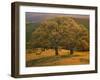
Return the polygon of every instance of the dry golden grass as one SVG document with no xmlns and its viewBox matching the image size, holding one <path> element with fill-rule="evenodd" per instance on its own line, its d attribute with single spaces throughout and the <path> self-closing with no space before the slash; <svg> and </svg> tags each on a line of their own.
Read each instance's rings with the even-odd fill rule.
<svg viewBox="0 0 100 80">
<path fill-rule="evenodd" d="M 74 51 L 74 54 L 72 55 L 70 55 L 70 51 L 69 50 L 65 50 L 63 49 L 59 50 L 59 55 L 57 56 L 55 55 L 55 51 L 51 49 L 44 51 L 40 54 L 32 53 L 26 53 L 26 66 L 48 66 L 63 65 L 72 65 L 85 64 L 89 64 L 89 51 L 83 51 L 85 52 L 81 51 Z"/>
</svg>

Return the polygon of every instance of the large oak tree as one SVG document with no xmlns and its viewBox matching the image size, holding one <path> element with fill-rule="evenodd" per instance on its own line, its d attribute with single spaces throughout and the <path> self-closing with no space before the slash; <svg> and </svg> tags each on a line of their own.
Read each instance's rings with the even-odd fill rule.
<svg viewBox="0 0 100 80">
<path fill-rule="evenodd" d="M 73 51 L 76 49 L 80 49 L 84 50 L 88 48 L 89 44 L 88 34 L 88 30 L 82 25 L 78 24 L 73 18 L 70 17 L 61 16 L 57 17 L 56 17 L 42 21 L 39 26 L 40 27 L 36 28 L 36 30 L 32 32 L 32 40 L 31 40 L 33 48 L 51 48 L 55 50 L 55 54 L 57 55 L 59 54 L 58 51 L 59 48 L 62 48 L 70 50 L 70 54 L 73 54 Z"/>
</svg>

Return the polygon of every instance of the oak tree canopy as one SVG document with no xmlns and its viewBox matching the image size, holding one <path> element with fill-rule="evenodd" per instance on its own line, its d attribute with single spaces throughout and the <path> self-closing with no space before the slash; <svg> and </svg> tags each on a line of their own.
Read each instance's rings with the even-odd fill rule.
<svg viewBox="0 0 100 80">
<path fill-rule="evenodd" d="M 50 49 L 54 49 L 55 51 L 55 55 L 59 55 L 59 51 L 58 50 L 59 48 L 64 49 L 70 50 L 70 54 L 73 54 L 73 51 L 76 50 L 89 50 L 89 33 L 85 26 L 76 22 L 72 17 L 58 16 L 60 17 L 56 17 L 52 18 L 42 21 L 39 25 L 35 30 L 35 31 L 32 32 L 32 40 L 31 38 L 30 42 L 33 48 L 39 48 Z"/>
</svg>

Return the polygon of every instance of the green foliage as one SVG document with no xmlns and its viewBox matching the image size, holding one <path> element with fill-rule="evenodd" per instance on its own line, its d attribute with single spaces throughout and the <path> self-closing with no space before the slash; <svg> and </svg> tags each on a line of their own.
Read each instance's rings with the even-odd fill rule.
<svg viewBox="0 0 100 80">
<path fill-rule="evenodd" d="M 35 29 L 38 27 L 38 23 L 27 23 L 26 26 L 26 42 L 30 42 L 28 41 L 30 40 L 32 36 L 32 32 L 36 30 Z"/>
</svg>

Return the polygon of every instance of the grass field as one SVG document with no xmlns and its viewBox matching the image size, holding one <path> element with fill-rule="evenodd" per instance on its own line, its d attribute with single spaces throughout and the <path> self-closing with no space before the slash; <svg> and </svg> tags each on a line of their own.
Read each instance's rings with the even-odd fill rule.
<svg viewBox="0 0 100 80">
<path fill-rule="evenodd" d="M 37 67 L 42 66 L 50 66 L 65 65 L 76 65 L 85 64 L 89 64 L 89 51 L 74 51 L 74 54 L 72 55 L 71 56 L 69 50 L 65 50 L 63 49 L 59 50 L 59 55 L 57 56 L 55 55 L 55 51 L 52 49 L 50 49 L 42 52 L 40 53 L 42 54 L 33 53 L 35 52 L 31 53 L 26 53 L 26 67 L 34 67 L 39 66 Z"/>
</svg>

